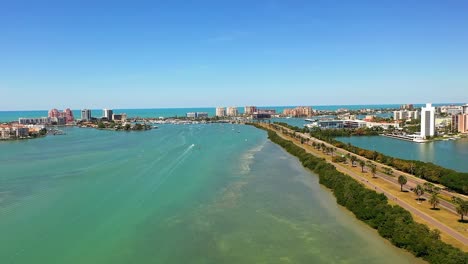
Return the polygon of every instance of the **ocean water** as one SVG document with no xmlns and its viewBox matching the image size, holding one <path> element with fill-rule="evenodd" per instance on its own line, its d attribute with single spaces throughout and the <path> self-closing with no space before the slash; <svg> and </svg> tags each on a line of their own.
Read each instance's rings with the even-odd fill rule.
<svg viewBox="0 0 468 264">
<path fill-rule="evenodd" d="M 420 263 L 418 259 L 390 244 L 344 209 L 337 205 L 332 194 L 318 184 L 318 178 L 304 169 L 298 161 L 280 148 L 267 140 L 265 132 L 248 126 L 213 124 L 209 125 L 163 125 L 158 129 L 142 132 L 120 132 L 68 127 L 64 136 L 50 136 L 35 140 L 0 142 L 0 263 L 71 263 L 362 263 Z"/>
<path fill-rule="evenodd" d="M 390 156 L 412 160 L 419 160 L 436 164 L 462 172 L 468 172 L 468 138 L 459 139 L 459 140 L 436 141 L 422 144 L 380 136 L 364 136 L 360 137 L 341 137 L 337 139 L 343 142 L 352 144 L 359 147 L 371 150 L 375 150 Z"/>
</svg>

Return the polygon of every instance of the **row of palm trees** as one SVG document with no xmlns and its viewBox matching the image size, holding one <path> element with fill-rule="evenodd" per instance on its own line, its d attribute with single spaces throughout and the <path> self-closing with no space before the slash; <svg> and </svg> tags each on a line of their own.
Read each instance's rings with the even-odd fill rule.
<svg viewBox="0 0 468 264">
<path fill-rule="evenodd" d="M 437 187 L 430 183 L 426 182 L 423 185 L 419 184 L 412 190 L 418 197 L 418 203 L 420 203 L 422 194 L 423 196 L 425 192 L 432 193 L 428 201 L 434 211 L 440 203 L 440 199 L 438 195 L 439 195 L 441 188 Z M 460 221 L 464 222 L 464 215 L 468 215 L 468 202 L 460 198 L 453 196 L 452 201 L 455 206 L 456 212 L 461 216 Z M 400 176 L 398 180 L 402 187 L 406 182 L 405 176 Z"/>
<path fill-rule="evenodd" d="M 427 182 L 422 185 L 418 184 L 413 190 L 417 197 L 418 203 L 422 200 L 421 197 L 425 192 L 432 193 L 428 201 L 434 211 L 440 203 L 439 193 L 442 190 L 438 187 L 433 185 L 432 183 Z M 364 172 L 364 168 L 367 166 L 369 168 L 373 178 L 376 178 L 377 166 L 373 162 L 369 160 L 366 162 L 363 160 L 359 159 L 355 156 L 348 153 L 345 157 L 346 159 L 351 161 L 352 166 L 355 167 L 357 162 L 361 168 L 361 172 Z M 468 201 L 465 201 L 457 197 L 452 197 L 452 202 L 455 204 L 457 213 L 462 217 L 460 221 L 464 221 L 464 215 L 468 215 Z M 337 149 L 333 147 L 329 147 L 323 143 L 312 142 L 311 146 L 318 150 L 322 150 L 322 153 L 329 154 L 333 157 Z M 408 181 L 406 176 L 401 175 L 398 177 L 398 181 L 401 187 L 401 191 L 403 192 L 403 187 Z M 384 173 L 391 175 L 393 174 L 393 170 L 390 168 L 384 168 Z M 309 142 L 309 139 L 304 140 L 301 136 L 301 143 Z M 297 137 L 296 132 L 291 136 Z"/>
<path fill-rule="evenodd" d="M 320 143 L 312 142 L 312 147 L 318 150 L 323 150 L 321 151 L 327 154 L 331 154 L 332 157 L 337 149 L 333 147 L 329 147 L 324 144 L 325 143 Z"/>
</svg>

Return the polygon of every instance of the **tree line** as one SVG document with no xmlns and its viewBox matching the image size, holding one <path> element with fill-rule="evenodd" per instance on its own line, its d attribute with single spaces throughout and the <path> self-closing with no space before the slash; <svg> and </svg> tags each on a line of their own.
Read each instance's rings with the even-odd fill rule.
<svg viewBox="0 0 468 264">
<path fill-rule="evenodd" d="M 440 240 L 440 233 L 437 229 L 432 231 L 425 225 L 416 223 L 409 212 L 397 205 L 393 206 L 389 204 L 386 196 L 366 188 L 361 184 L 349 176 L 340 172 L 331 164 L 327 163 L 325 159 L 316 157 L 290 141 L 281 138 L 274 131 L 266 129 L 255 124 L 251 124 L 268 132 L 268 138 L 273 142 L 279 145 L 292 155 L 298 157 L 303 166 L 313 171 L 318 175 L 320 184 L 322 184 L 333 191 L 338 203 L 354 213 L 356 217 L 378 231 L 381 236 L 387 239 L 396 246 L 407 250 L 419 257 L 431 263 L 468 263 L 468 254 Z"/>
<path fill-rule="evenodd" d="M 415 160 L 408 160 L 392 157 L 376 151 L 367 150 L 353 145 L 349 143 L 346 144 L 333 138 L 342 133 L 325 130 L 318 128 L 309 129 L 305 128 L 302 129 L 288 124 L 279 122 L 274 124 L 281 125 L 297 132 L 308 133 L 313 137 L 327 142 L 338 148 L 341 148 L 360 156 L 376 161 L 404 172 L 409 173 L 418 177 L 434 183 L 439 183 L 458 193 L 468 194 L 468 173 L 460 172 L 437 165 L 432 163 Z"/>
</svg>

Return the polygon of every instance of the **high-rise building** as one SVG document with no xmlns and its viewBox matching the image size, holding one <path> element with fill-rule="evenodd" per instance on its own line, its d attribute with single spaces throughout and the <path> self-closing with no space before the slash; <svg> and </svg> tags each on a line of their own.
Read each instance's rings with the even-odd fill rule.
<svg viewBox="0 0 468 264">
<path fill-rule="evenodd" d="M 51 109 L 50 111 L 49 109 L 48 116 L 48 117 L 53 118 L 61 117 L 60 116 L 60 112 L 56 109 Z"/>
<path fill-rule="evenodd" d="M 218 117 L 222 117 L 226 116 L 226 109 L 223 107 L 217 107 L 216 110 L 216 116 Z"/>
<path fill-rule="evenodd" d="M 64 114 L 65 120 L 66 118 L 66 123 L 70 123 L 74 122 L 74 117 L 73 113 L 70 108 L 66 108 L 68 109 L 65 109 Z"/>
<path fill-rule="evenodd" d="M 108 120 L 112 120 L 113 114 L 113 110 L 109 109 L 103 109 L 103 118 L 106 118 Z"/>
<path fill-rule="evenodd" d="M 435 107 L 433 107 L 431 103 L 426 103 L 426 107 L 422 107 L 421 112 L 421 136 L 424 138 L 431 136 L 431 137 L 435 135 Z"/>
<path fill-rule="evenodd" d="M 466 104 L 462 106 L 462 113 L 460 114 L 468 114 L 468 104 Z"/>
<path fill-rule="evenodd" d="M 455 115 L 452 116 L 452 130 L 455 132 L 464 133 L 468 133 L 468 104 L 462 106 L 462 110 L 461 114 Z"/>
<path fill-rule="evenodd" d="M 244 115 L 251 115 L 256 112 L 257 112 L 257 107 L 253 106 L 245 106 L 244 109 Z"/>
<path fill-rule="evenodd" d="M 86 121 L 90 121 L 92 117 L 91 114 L 91 110 L 89 109 L 82 109 L 81 112 L 81 120 Z"/>
<path fill-rule="evenodd" d="M 227 116 L 238 116 L 238 111 L 237 107 L 228 107 L 227 110 Z"/>
</svg>

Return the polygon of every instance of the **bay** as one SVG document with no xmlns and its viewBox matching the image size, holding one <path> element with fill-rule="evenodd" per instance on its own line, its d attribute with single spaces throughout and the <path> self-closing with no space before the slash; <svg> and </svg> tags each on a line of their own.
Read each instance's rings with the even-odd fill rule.
<svg viewBox="0 0 468 264">
<path fill-rule="evenodd" d="M 418 160 L 432 163 L 461 172 L 468 172 L 468 163 L 466 162 L 468 159 L 468 138 L 464 138 L 456 140 L 437 141 L 426 143 L 417 143 L 380 136 L 356 136 L 352 137 L 340 137 L 336 139 L 371 151 L 375 150 L 384 154 L 394 157 L 411 160 Z"/>
<path fill-rule="evenodd" d="M 265 132 L 248 126 L 219 124 L 205 125 L 163 125 L 158 129 L 142 132 L 120 132 L 68 127 L 66 136 L 51 136 L 33 140 L 0 142 L 0 258 L 3 263 L 366 263 L 417 263 L 421 261 L 404 251 L 393 246 L 337 204 L 332 194 L 318 184 L 318 178 L 303 168 L 297 159 L 267 140 Z"/>
</svg>

